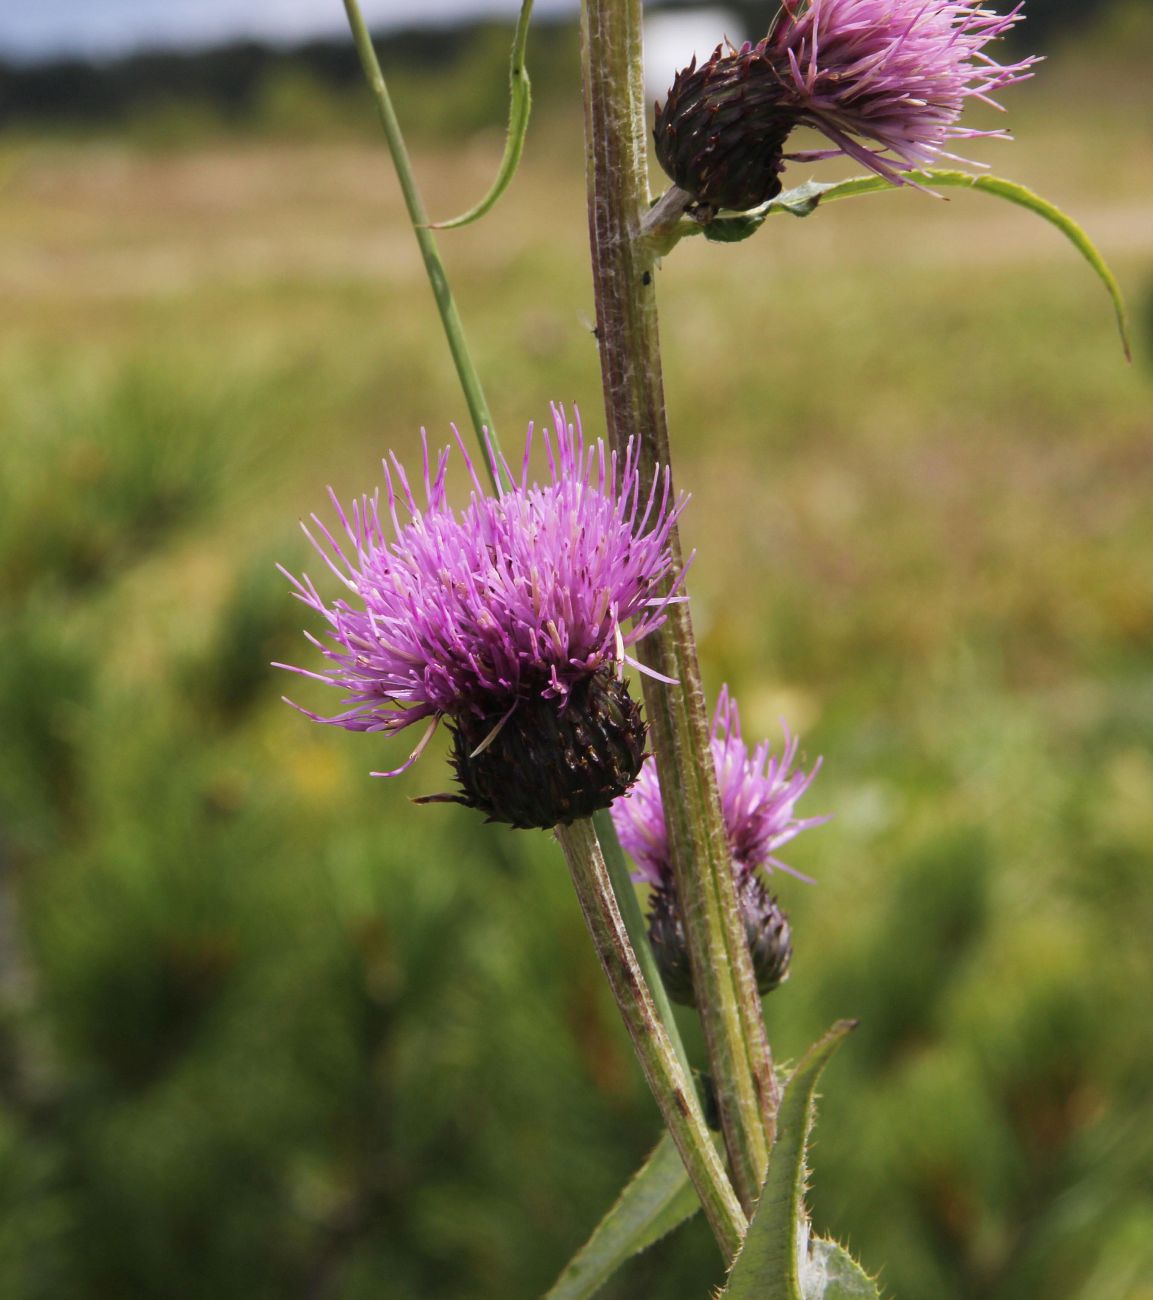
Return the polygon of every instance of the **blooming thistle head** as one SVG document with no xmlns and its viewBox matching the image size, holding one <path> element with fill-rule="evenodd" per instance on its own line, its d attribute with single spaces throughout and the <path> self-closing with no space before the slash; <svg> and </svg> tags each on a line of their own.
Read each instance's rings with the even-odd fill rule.
<svg viewBox="0 0 1153 1300">
<path fill-rule="evenodd" d="M 1011 29 L 1022 17 L 1020 5 L 1004 16 L 982 7 L 979 0 L 784 0 L 767 36 L 755 45 L 716 50 L 706 63 L 679 72 L 663 106 L 658 106 L 655 130 L 657 158 L 677 185 L 711 208 L 748 209 L 777 195 L 784 162 L 849 155 L 895 184 L 905 183 L 905 173 L 956 157 L 944 150 L 948 141 L 983 136 L 1006 138 L 1005 131 L 978 131 L 957 124 L 969 98 L 1000 107 L 992 97 L 998 90 L 1030 76 L 1035 57 L 1002 66 L 983 51 L 987 43 Z M 783 151 L 788 134 L 799 124 L 814 127 L 830 141 L 832 149 L 789 155 Z"/>
<path fill-rule="evenodd" d="M 586 449 L 579 423 L 568 425 L 562 408 L 553 407 L 553 428 L 542 435 L 550 474 L 544 483 L 529 480 L 532 425 L 518 476 L 489 446 L 490 465 L 501 488 L 487 493 L 458 433 L 456 439 L 473 487 L 468 505 L 458 511 L 447 502 L 448 447 L 432 458 L 424 441 L 422 505 L 395 454 L 384 463 L 386 509 L 382 518 L 380 494 L 359 499 L 347 513 L 330 492 L 344 536 L 335 536 L 315 515 L 307 535 L 349 594 L 328 604 L 308 577 L 288 575 L 298 597 L 328 621 L 327 640 L 308 636 L 330 662 L 328 672 L 291 669 L 343 689 L 349 709 L 318 720 L 352 730 L 394 734 L 423 721 L 427 729 L 405 764 L 381 776 L 397 775 L 416 760 L 441 717 L 449 723 L 460 793 L 430 797 L 478 807 L 492 819 L 523 827 L 552 827 L 606 807 L 632 784 L 644 759 L 644 724 L 621 675 L 630 647 L 663 622 L 668 601 L 681 598 L 668 536 L 685 502 L 674 498 L 667 470 L 642 492 L 635 447 L 611 455 L 600 440 Z"/>
<path fill-rule="evenodd" d="M 768 741 L 761 742 L 751 754 L 742 737 L 738 707 L 724 686 L 717 701 L 710 744 L 733 865 L 737 874 L 749 874 L 760 868 L 771 873 L 774 869 L 800 875 L 776 856 L 777 851 L 806 828 L 826 822 L 826 817 L 797 819 L 794 806 L 818 774 L 820 759 L 808 773 L 795 769 L 799 739 L 786 731 L 786 745 L 780 756 L 773 756 Z M 660 788 L 654 760 L 648 760 L 629 795 L 613 804 L 612 815 L 621 843 L 636 864 L 636 879 L 661 888 L 672 879 L 672 867 Z"/>
<path fill-rule="evenodd" d="M 820 760 L 807 772 L 794 770 L 799 740 L 786 732 L 786 744 L 780 756 L 773 756 L 767 740 L 750 752 L 742 737 L 738 707 L 724 687 L 717 703 L 710 743 L 737 890 L 759 988 L 765 994 L 785 979 L 792 948 L 788 919 L 767 890 L 758 871 L 782 870 L 798 876 L 776 853 L 804 829 L 826 822 L 826 817 L 797 818 L 794 807 L 818 773 Z M 671 998 L 691 1004 L 692 991 L 682 919 L 677 901 L 662 799 L 655 764 L 649 759 L 631 791 L 612 806 L 612 815 L 622 846 L 629 852 L 637 868 L 635 878 L 654 886 L 648 932 Z"/>
</svg>

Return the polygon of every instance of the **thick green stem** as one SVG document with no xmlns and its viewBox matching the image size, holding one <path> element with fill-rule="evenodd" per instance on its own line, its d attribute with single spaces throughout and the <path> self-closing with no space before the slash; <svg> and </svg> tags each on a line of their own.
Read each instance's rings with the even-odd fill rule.
<svg viewBox="0 0 1153 1300">
<path fill-rule="evenodd" d="M 594 946 L 634 1045 L 638 1060 L 724 1255 L 730 1259 L 739 1247 L 748 1223 L 715 1150 L 694 1089 L 658 1015 L 625 928 L 592 823 L 586 819 L 556 830 Z"/>
<path fill-rule="evenodd" d="M 372 42 L 356 0 L 343 0 L 362 67 L 375 99 L 377 109 L 443 326 L 448 344 L 478 438 L 483 446 L 486 429 L 494 450 L 499 450 L 494 425 L 476 368 L 471 357 L 450 285 L 415 177 L 403 137 Z"/>
<path fill-rule="evenodd" d="M 639 644 L 645 664 L 680 684 L 670 688 L 646 677 L 644 691 L 662 789 L 678 894 L 683 910 L 694 980 L 735 1185 L 746 1210 L 754 1204 L 764 1177 L 779 1097 L 732 876 L 730 857 L 710 755 L 709 726 L 687 603 L 671 604 L 666 626 Z M 638 440 L 646 475 L 669 462 L 655 295 L 656 256 L 639 228 L 649 205 L 644 97 L 641 70 L 641 0 L 584 0 L 582 34 L 591 247 L 604 394 L 610 440 L 620 449 L 631 436 Z"/>
</svg>

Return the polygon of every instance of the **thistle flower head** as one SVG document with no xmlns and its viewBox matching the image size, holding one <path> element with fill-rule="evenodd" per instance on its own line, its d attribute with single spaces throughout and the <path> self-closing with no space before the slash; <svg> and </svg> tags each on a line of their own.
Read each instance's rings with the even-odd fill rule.
<svg viewBox="0 0 1153 1300">
<path fill-rule="evenodd" d="M 825 822 L 825 817 L 798 819 L 794 807 L 819 771 L 819 760 L 808 773 L 795 769 L 798 741 L 786 731 L 785 749 L 776 757 L 764 741 L 751 753 L 742 738 L 738 707 L 723 687 L 714 717 L 710 748 L 718 783 L 738 901 L 758 989 L 763 996 L 786 980 L 792 952 L 791 933 L 787 916 L 769 892 L 758 870 L 795 872 L 777 857 L 775 852 L 804 829 Z M 611 814 L 620 840 L 637 867 L 634 879 L 653 885 L 647 934 L 670 999 L 693 1006 L 695 999 L 688 945 L 670 857 L 666 820 L 654 761 L 648 760 L 630 792 L 612 805 Z"/>
<path fill-rule="evenodd" d="M 799 819 L 794 808 L 821 768 L 819 759 L 808 773 L 794 768 L 799 740 L 786 732 L 786 744 L 780 755 L 774 756 L 766 740 L 750 752 L 741 735 L 739 709 L 724 687 L 718 700 L 710 743 L 731 855 L 737 875 L 750 874 L 758 868 L 796 873 L 776 856 L 778 850 L 806 828 L 823 823 L 827 817 Z M 662 799 L 654 761 L 649 759 L 630 793 L 613 805 L 612 816 L 621 842 L 637 866 L 636 878 L 661 888 L 673 879 Z"/>
<path fill-rule="evenodd" d="M 968 99 L 975 98 L 999 108 L 992 94 L 1031 75 L 1035 57 L 1002 66 L 985 53 L 984 46 L 1012 28 L 1022 17 L 1020 4 L 1005 16 L 983 7 L 980 0 L 807 0 L 786 0 L 764 44 L 802 120 L 817 128 L 834 144 L 833 154 L 847 154 L 898 184 L 901 171 L 935 164 L 948 140 L 986 136 L 1005 138 L 1005 131 L 978 131 L 957 124 Z"/>
<path fill-rule="evenodd" d="M 297 596 L 328 622 L 326 640 L 308 636 L 330 663 L 326 672 L 292 669 L 344 690 L 346 710 L 317 720 L 353 730 L 394 734 L 427 719 L 425 735 L 399 771 L 416 759 L 439 719 L 450 722 L 462 794 L 449 796 L 515 825 L 553 826 L 607 805 L 631 783 L 643 758 L 643 725 L 620 674 L 630 647 L 661 623 L 679 585 L 668 537 L 685 499 L 674 499 L 667 471 L 642 492 L 635 448 L 611 455 L 600 440 L 586 448 L 579 424 L 569 425 L 561 408 L 553 407 L 553 427 L 542 434 L 549 472 L 544 482 L 530 480 L 531 425 L 518 474 L 488 448 L 494 475 L 508 483 L 493 494 L 485 490 L 458 433 L 455 437 L 473 488 L 467 506 L 455 510 L 447 498 L 448 447 L 433 456 L 424 440 L 422 503 L 395 454 L 384 463 L 385 498 L 363 496 L 347 512 L 330 492 L 340 527 L 335 535 L 315 515 L 306 533 L 347 594 L 328 603 L 309 577 L 288 575 Z"/>
<path fill-rule="evenodd" d="M 1002 16 L 981 6 L 981 0 L 785 0 L 764 40 L 736 49 L 718 47 L 709 60 L 678 72 L 665 104 L 656 108 L 655 138 L 657 157 L 674 182 L 708 207 L 746 209 L 772 199 L 781 189 L 779 175 L 786 161 L 849 155 L 897 185 L 905 182 L 903 174 L 954 156 L 943 148 L 951 140 L 982 136 L 1005 137 L 1004 131 L 980 131 L 958 125 L 967 100 L 973 97 L 1000 108 L 992 96 L 1000 89 L 1030 76 L 1034 58 L 1002 66 L 985 53 L 986 44 L 1011 29 L 1021 18 L 1021 6 Z M 833 148 L 815 152 L 786 154 L 786 139 L 798 125 L 810 125 L 826 136 Z"/>
</svg>

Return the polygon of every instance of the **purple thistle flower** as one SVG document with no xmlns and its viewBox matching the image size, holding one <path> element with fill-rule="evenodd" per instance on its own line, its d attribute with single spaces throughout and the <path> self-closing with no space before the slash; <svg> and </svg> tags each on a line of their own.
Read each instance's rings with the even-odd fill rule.
<svg viewBox="0 0 1153 1300">
<path fill-rule="evenodd" d="M 750 874 L 759 867 L 771 873 L 775 868 L 806 879 L 777 858 L 776 852 L 804 829 L 826 822 L 828 817 L 797 819 L 794 807 L 820 770 L 820 759 L 808 773 L 794 769 L 799 741 L 786 731 L 786 745 L 780 756 L 773 756 L 766 740 L 751 753 L 742 738 L 738 706 L 724 686 L 718 699 L 710 742 L 731 854 L 737 874 Z M 613 805 L 612 815 L 621 843 L 637 865 L 636 879 L 660 887 L 673 879 L 667 832 L 655 762 L 647 760 L 633 789 Z"/>
<path fill-rule="evenodd" d="M 759 871 L 783 870 L 801 876 L 776 856 L 778 850 L 806 828 L 824 823 L 828 817 L 797 819 L 794 807 L 820 770 L 819 759 L 808 773 L 794 769 L 799 741 L 786 731 L 786 745 L 780 756 L 774 757 L 766 740 L 751 753 L 742 738 L 738 707 L 724 686 L 717 703 L 710 746 L 717 777 L 739 903 L 759 991 L 765 995 L 786 979 L 792 951 L 789 920 L 765 887 Z M 632 790 L 613 804 L 611 814 L 621 843 L 636 864 L 635 879 L 653 885 L 648 933 L 669 997 L 690 1006 L 694 999 L 686 938 L 675 887 L 662 800 L 654 761 L 647 760 Z"/>
<path fill-rule="evenodd" d="M 528 478 L 534 430 L 530 424 L 519 476 L 488 447 L 493 474 L 507 483 L 494 495 L 486 491 L 455 427 L 454 434 L 473 487 L 469 502 L 459 512 L 447 502 L 448 447 L 431 457 L 423 434 L 423 505 L 395 454 L 384 462 L 386 509 L 382 520 L 380 493 L 359 498 L 347 513 L 329 491 L 344 536 L 337 537 L 315 516 L 306 534 L 349 594 L 329 604 L 308 577 L 286 574 L 300 599 L 328 621 L 327 641 L 307 634 L 332 665 L 327 673 L 288 668 L 345 690 L 348 708 L 332 717 L 307 716 L 352 730 L 394 734 L 427 719 L 426 733 L 401 768 L 377 776 L 397 775 L 416 760 L 442 717 L 454 734 L 454 761 L 463 794 L 434 796 L 480 807 L 494 820 L 550 827 L 606 806 L 632 782 L 643 760 L 644 729 L 620 672 L 625 663 L 640 667 L 626 650 L 663 622 L 668 601 L 681 598 L 668 536 L 686 500 L 674 497 L 667 470 L 642 494 L 635 446 L 610 455 L 600 440 L 586 449 L 579 423 L 568 425 L 562 408 L 553 406 L 553 429 L 542 434 L 550 475 L 542 485 Z"/>
<path fill-rule="evenodd" d="M 907 182 L 903 173 L 956 157 L 943 149 L 950 140 L 987 136 L 1006 139 L 1004 131 L 981 131 L 957 125 L 968 98 L 975 98 L 999 108 L 992 96 L 998 90 L 1030 76 L 1035 57 L 1002 66 L 983 51 L 987 43 L 1009 31 L 1021 18 L 1021 5 L 1002 16 L 980 6 L 980 0 L 784 0 L 767 36 L 755 45 L 717 50 L 700 68 L 694 63 L 677 74 L 665 104 L 656 108 L 655 140 L 658 159 L 677 185 L 706 207 L 745 210 L 773 198 L 781 189 L 779 175 L 786 160 L 809 161 L 847 154 L 895 184 Z M 798 125 L 810 125 L 826 136 L 834 148 L 822 151 L 785 154 L 786 139 Z"/>
<path fill-rule="evenodd" d="M 802 7 L 798 0 L 786 0 L 763 45 L 783 77 L 801 119 L 827 136 L 836 149 L 806 158 L 847 154 L 896 184 L 902 183 L 901 171 L 934 165 L 939 156 L 964 162 L 941 148 L 950 139 L 986 137 L 1009 138 L 1004 130 L 982 131 L 956 125 L 968 99 L 973 97 L 1000 109 L 991 94 L 1032 75 L 1035 56 L 1002 66 L 984 52 L 985 44 L 1009 31 L 1023 17 L 1021 4 L 1003 16 L 981 6 L 980 0 L 810 0 Z M 861 140 L 873 140 L 879 149 L 860 144 Z"/>
</svg>

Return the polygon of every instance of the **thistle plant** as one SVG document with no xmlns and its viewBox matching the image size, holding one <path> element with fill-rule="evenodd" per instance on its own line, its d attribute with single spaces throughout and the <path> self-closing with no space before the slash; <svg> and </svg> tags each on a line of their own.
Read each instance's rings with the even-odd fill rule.
<svg viewBox="0 0 1153 1300">
<path fill-rule="evenodd" d="M 1000 16 L 970 0 L 786 0 L 759 43 L 726 48 L 678 73 L 655 117 L 655 153 L 675 184 L 655 201 L 649 190 L 639 0 L 583 0 L 582 47 L 591 260 L 607 438 L 589 440 L 558 406 L 540 439 L 548 473 L 533 474 L 531 426 L 518 469 L 502 453 L 438 250 L 436 229 L 464 224 L 490 212 L 516 170 L 530 103 L 525 57 L 532 0 L 524 0 L 510 58 L 510 135 L 492 191 L 461 218 L 432 225 L 421 201 L 397 118 L 355 0 L 344 0 L 482 451 L 475 461 L 463 444 L 424 456 L 415 490 L 396 453 L 384 461 L 385 495 L 363 496 L 347 510 L 333 496 L 335 531 L 315 516 L 308 532 L 337 585 L 332 597 L 307 576 L 290 577 L 296 596 L 328 626 L 324 638 L 309 634 L 321 662 L 292 669 L 343 691 L 343 709 L 315 720 L 386 739 L 419 725 L 424 729 L 404 763 L 375 775 L 392 776 L 413 764 L 444 719 L 458 788 L 416 801 L 460 803 L 508 826 L 555 831 L 596 951 L 668 1133 L 550 1295 L 589 1296 L 620 1262 L 702 1206 L 729 1272 L 725 1296 L 798 1300 L 877 1295 L 876 1285 L 840 1247 L 812 1236 L 804 1196 L 817 1076 L 853 1024 L 843 1020 L 789 1068 L 773 1063 L 760 1002 L 787 978 L 794 943 L 804 945 L 769 888 L 769 876 L 792 871 L 779 852 L 826 817 L 796 815 L 821 763 L 801 763 L 799 743 L 787 730 L 782 750 L 745 745 L 735 700 L 722 691 L 710 729 L 677 525 L 687 498 L 674 484 L 655 300 L 662 259 L 689 233 L 724 242 L 751 236 L 777 210 L 808 217 L 824 202 L 883 190 L 967 186 L 1007 198 L 1058 226 L 1090 262 L 1111 293 L 1124 337 L 1125 319 L 1117 285 L 1082 230 L 1055 207 L 1010 181 L 935 168 L 950 142 L 995 134 L 961 124 L 963 108 L 1032 75 L 1035 59 L 999 64 L 984 47 L 1020 21 L 1019 8 Z M 781 190 L 785 163 L 815 163 L 837 154 L 863 163 L 869 176 Z M 693 1071 L 669 999 L 696 1008 L 708 1057 Z M 791 132 L 804 125 L 823 133 L 829 149 L 787 153 Z M 455 509 L 448 499 L 450 459 L 460 454 L 470 499 Z M 632 693 L 630 670 L 643 691 L 644 714 Z M 650 891 L 647 925 L 636 885 Z"/>
</svg>

